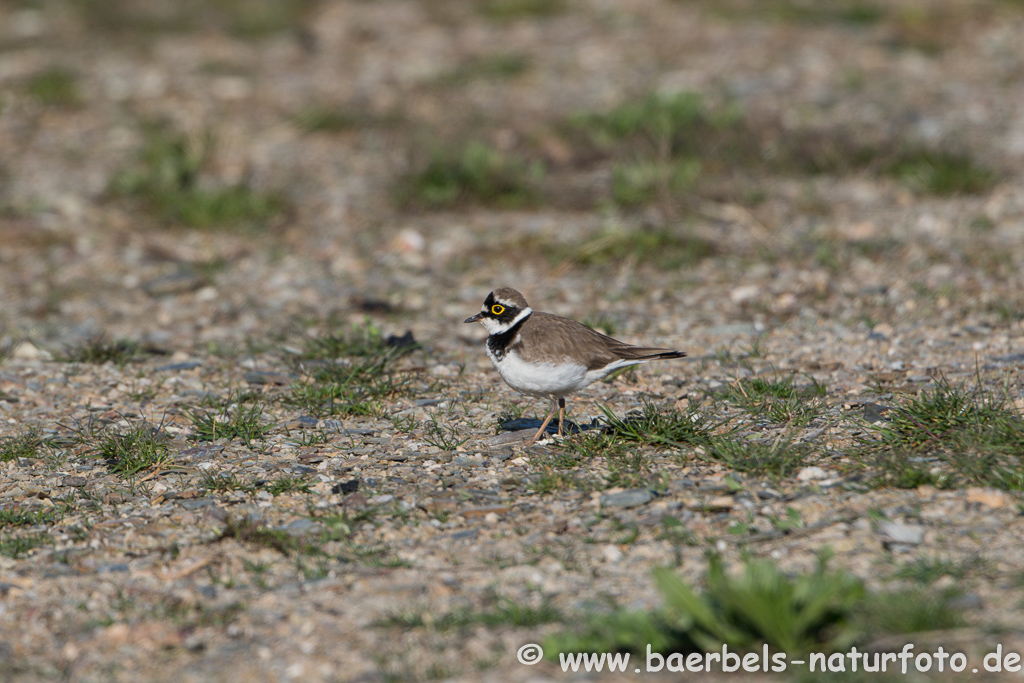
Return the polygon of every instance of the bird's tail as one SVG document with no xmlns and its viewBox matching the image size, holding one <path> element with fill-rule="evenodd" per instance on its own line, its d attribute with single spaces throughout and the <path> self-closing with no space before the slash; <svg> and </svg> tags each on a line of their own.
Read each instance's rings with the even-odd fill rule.
<svg viewBox="0 0 1024 683">
<path fill-rule="evenodd" d="M 626 360 L 649 361 L 665 359 L 676 359 L 685 357 L 687 353 L 669 349 L 650 347 L 626 347 L 617 350 L 617 355 Z"/>
</svg>

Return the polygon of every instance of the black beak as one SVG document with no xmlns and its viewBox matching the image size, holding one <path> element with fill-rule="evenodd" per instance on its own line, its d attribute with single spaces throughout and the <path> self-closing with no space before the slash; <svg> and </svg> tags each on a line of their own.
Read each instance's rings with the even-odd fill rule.
<svg viewBox="0 0 1024 683">
<path fill-rule="evenodd" d="M 464 319 L 464 323 L 471 323 L 479 321 L 483 316 L 482 312 L 477 314 L 470 317 L 465 320 Z"/>
</svg>

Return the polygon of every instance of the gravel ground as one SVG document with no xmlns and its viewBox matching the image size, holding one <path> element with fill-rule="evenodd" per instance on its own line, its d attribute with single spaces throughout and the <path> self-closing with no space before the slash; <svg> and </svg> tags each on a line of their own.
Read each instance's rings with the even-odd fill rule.
<svg viewBox="0 0 1024 683">
<path fill-rule="evenodd" d="M 958 386 L 1024 411 L 1024 41 L 1020 2 L 805 3 L 792 1 L 465 2 L 105 3 L 0 1 L 0 520 L 0 678 L 6 681 L 151 681 L 627 680 L 612 674 L 563 674 L 554 661 L 522 666 L 515 652 L 613 605 L 647 610 L 662 604 L 650 570 L 666 564 L 700 586 L 711 549 L 735 567 L 746 557 L 769 558 L 788 573 L 812 571 L 821 553 L 880 593 L 916 584 L 930 595 L 957 588 L 964 625 L 911 640 L 960 648 L 978 660 L 995 645 L 1024 652 L 1021 454 L 1001 482 L 983 472 L 946 479 L 936 453 L 925 453 L 919 481 L 900 480 L 860 447 L 912 400 Z M 701 416 L 740 443 L 793 445 L 799 456 L 775 472 L 729 463 L 701 445 L 602 444 L 580 436 L 523 447 L 523 435 L 499 423 L 542 418 L 547 406 L 512 393 L 486 359 L 481 327 L 462 324 L 492 289 L 505 284 L 522 290 L 534 307 L 586 321 L 625 340 L 686 350 L 688 359 L 651 365 L 592 386 L 570 399 L 571 417 L 580 424 L 645 408 Z M 601 114 L 682 92 L 698 94 L 708 120 L 694 144 L 700 179 L 678 180 L 688 158 L 655 126 L 624 141 L 597 134 Z M 391 362 L 365 376 L 390 385 L 356 409 L 300 399 L 330 372 L 366 363 L 360 339 Z M 445 615 L 493 613 L 498 604 L 555 609 L 562 618 L 528 626 L 479 618 L 459 628 L 441 628 Z M 436 161 L 476 140 L 484 151 L 437 186 L 424 181 Z M 790 380 L 797 402 L 745 403 L 754 380 Z M 125 443 L 156 455 L 134 470 L 108 448 Z M 916 579 L 906 568 L 941 563 L 950 568 Z"/>
</svg>

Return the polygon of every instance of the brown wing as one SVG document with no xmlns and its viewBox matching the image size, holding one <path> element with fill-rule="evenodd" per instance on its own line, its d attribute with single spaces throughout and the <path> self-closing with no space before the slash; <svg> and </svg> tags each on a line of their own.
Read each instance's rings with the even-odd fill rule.
<svg viewBox="0 0 1024 683">
<path fill-rule="evenodd" d="M 589 370 L 600 368 L 618 360 L 647 360 L 681 358 L 685 353 L 665 348 L 636 346 L 624 343 L 573 320 L 548 313 L 534 312 L 525 322 L 521 331 L 525 342 L 517 348 L 524 361 L 539 362 L 550 359 L 569 358 L 577 359 Z M 537 338 L 537 333 L 542 333 L 542 339 Z"/>
</svg>

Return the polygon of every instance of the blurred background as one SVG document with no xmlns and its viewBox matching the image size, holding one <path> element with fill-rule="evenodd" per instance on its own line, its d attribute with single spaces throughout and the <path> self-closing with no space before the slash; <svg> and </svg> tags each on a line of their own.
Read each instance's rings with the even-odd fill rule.
<svg viewBox="0 0 1024 683">
<path fill-rule="evenodd" d="M 550 309 L 637 331 L 649 324 L 632 307 L 642 301 L 667 335 L 737 320 L 768 326 L 833 317 L 860 328 L 918 320 L 1014 324 L 1024 317 L 1020 281 L 1024 227 L 1024 4 L 1017 0 L 361 0 L 3 0 L 0 6 L 0 341 L 6 351 L 29 358 L 82 338 L 109 335 L 167 349 L 222 348 L 337 317 L 383 315 L 441 342 L 493 286 L 514 284 Z"/>
</svg>

